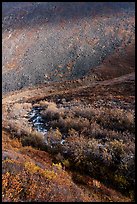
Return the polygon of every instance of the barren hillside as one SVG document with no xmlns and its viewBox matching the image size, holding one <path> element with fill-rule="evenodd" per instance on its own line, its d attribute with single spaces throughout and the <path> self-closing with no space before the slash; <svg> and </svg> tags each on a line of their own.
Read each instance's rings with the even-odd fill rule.
<svg viewBox="0 0 137 204">
<path fill-rule="evenodd" d="M 89 75 L 95 67 L 101 66 L 111 61 L 113 66 L 109 63 L 109 69 L 116 69 L 119 75 L 125 72 L 128 73 L 134 70 L 134 34 L 135 30 L 134 13 L 134 3 L 118 3 L 117 5 L 114 3 L 77 3 L 30 3 L 32 2 L 24 3 L 19 2 L 17 3 L 4 3 L 3 8 L 2 46 L 3 53 L 2 57 L 3 73 L 2 80 L 3 93 L 21 89 L 24 87 L 32 86 L 50 81 L 61 81 L 74 79 Z M 120 61 L 117 68 L 114 63 L 116 60 Z M 129 62 L 125 70 L 123 67 L 128 60 Z M 117 60 L 116 55 L 119 57 Z"/>
</svg>

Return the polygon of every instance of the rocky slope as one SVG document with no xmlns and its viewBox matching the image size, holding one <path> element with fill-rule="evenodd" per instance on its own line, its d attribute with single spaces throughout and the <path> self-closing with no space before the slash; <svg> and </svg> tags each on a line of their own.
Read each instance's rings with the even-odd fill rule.
<svg viewBox="0 0 137 204">
<path fill-rule="evenodd" d="M 120 68 L 121 70 L 123 65 L 121 58 L 127 58 L 125 49 L 129 49 L 134 51 L 134 34 L 135 30 L 134 13 L 134 3 L 110 3 L 104 2 L 96 4 L 96 3 L 55 3 L 36 3 L 26 2 L 25 4 L 20 2 L 16 3 L 5 3 L 3 5 L 3 9 L 2 46 L 3 53 L 2 58 L 3 72 L 2 81 L 3 93 L 20 89 L 49 81 L 69 80 L 79 78 L 89 74 L 95 67 L 104 64 L 104 60 L 108 62 L 109 60 L 113 61 L 113 55 L 117 54 L 121 60 Z M 132 69 L 133 62 L 128 69 Z M 129 54 L 128 59 L 131 59 Z"/>
</svg>

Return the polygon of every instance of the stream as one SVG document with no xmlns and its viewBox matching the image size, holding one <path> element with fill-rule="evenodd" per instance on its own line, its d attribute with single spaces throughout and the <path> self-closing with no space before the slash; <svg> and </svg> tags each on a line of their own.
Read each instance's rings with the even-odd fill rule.
<svg viewBox="0 0 137 204">
<path fill-rule="evenodd" d="M 45 109 L 44 108 L 39 106 L 40 107 L 33 107 L 29 114 L 29 122 L 32 124 L 33 128 L 39 132 L 41 132 L 45 137 L 45 141 L 47 144 L 47 134 L 50 129 L 52 126 L 50 125 L 50 121 L 52 120 L 46 119 L 41 115 L 41 111 Z M 60 144 L 63 144 L 65 141 L 65 139 L 67 136 L 68 135 L 61 132 L 62 134 L 62 141 L 61 139 Z M 56 128 L 51 128 L 54 130 L 56 130 Z"/>
</svg>

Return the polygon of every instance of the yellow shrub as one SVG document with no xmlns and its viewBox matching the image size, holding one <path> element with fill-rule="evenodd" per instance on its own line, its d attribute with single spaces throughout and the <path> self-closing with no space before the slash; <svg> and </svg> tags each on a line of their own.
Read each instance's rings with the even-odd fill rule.
<svg viewBox="0 0 137 204">
<path fill-rule="evenodd" d="M 48 170 L 45 170 L 41 172 L 43 173 L 41 174 L 45 175 L 43 176 L 50 180 L 54 179 L 58 176 L 57 175 L 52 169 L 52 171 Z"/>
<path fill-rule="evenodd" d="M 61 163 L 55 164 L 56 163 L 51 164 L 59 169 L 59 170 L 63 168 L 62 167 Z"/>
<path fill-rule="evenodd" d="M 114 180 L 115 178 L 116 183 L 117 181 L 121 187 L 123 187 L 127 185 L 127 180 L 123 177 L 125 176 L 119 175 L 115 175 Z"/>
<path fill-rule="evenodd" d="M 65 167 L 70 167 L 70 163 L 68 159 L 67 159 L 62 162 Z"/>
<path fill-rule="evenodd" d="M 40 167 L 39 167 L 31 162 L 26 162 L 25 165 L 26 171 L 27 169 L 30 173 L 34 174 L 32 173 L 35 173 L 40 170 Z"/>
</svg>

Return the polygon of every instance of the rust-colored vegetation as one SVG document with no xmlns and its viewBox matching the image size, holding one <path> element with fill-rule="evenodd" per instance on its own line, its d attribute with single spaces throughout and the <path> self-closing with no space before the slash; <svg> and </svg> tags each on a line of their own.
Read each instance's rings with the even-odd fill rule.
<svg viewBox="0 0 137 204">
<path fill-rule="evenodd" d="M 116 191 L 110 189 L 113 188 L 119 191 L 124 195 L 128 196 L 132 201 L 134 198 L 134 158 L 135 124 L 134 101 L 134 96 L 128 96 L 129 92 L 125 91 L 123 95 L 119 95 L 120 90 L 114 89 L 117 83 L 122 83 L 121 89 L 125 87 L 123 80 L 126 81 L 125 78 L 120 81 L 118 77 L 113 86 L 113 81 L 111 81 L 112 87 L 110 86 L 104 99 L 98 94 L 97 89 L 88 89 L 80 90 L 76 93 L 70 90 L 64 96 L 65 92 L 56 92 L 56 86 L 53 91 L 54 96 L 45 97 L 48 99 L 43 99 L 43 95 L 34 103 L 34 97 L 27 96 L 30 102 L 22 104 L 18 102 L 14 102 L 16 99 L 14 94 L 11 100 L 11 105 L 8 110 L 3 107 L 8 114 L 4 113 L 4 127 L 13 134 L 11 135 L 4 131 L 3 138 L 3 145 L 4 155 L 8 155 L 8 159 L 3 156 L 3 200 L 14 201 L 24 200 L 33 201 L 39 200 L 44 201 L 94 201 L 94 199 L 100 201 L 124 201 L 129 200 Z M 28 120 L 23 119 L 24 115 L 28 114 L 33 107 L 35 109 L 41 107 L 39 114 L 48 124 L 48 131 L 45 136 L 34 128 L 30 128 L 31 124 L 26 123 Z M 14 187 L 9 183 L 9 179 L 11 183 L 16 181 L 15 188 L 19 189 L 18 193 L 14 192 Z M 104 85 L 99 91 L 108 86 L 103 81 Z M 20 117 L 25 127 L 23 128 L 20 122 Z M 6 116 L 10 116 L 9 120 L 6 123 Z M 111 95 L 112 91 L 117 95 L 115 97 Z M 52 167 L 57 164 L 57 171 Z M 87 182 L 86 175 L 89 175 L 89 182 Z M 73 191 L 70 185 L 75 186 Z M 16 125 L 12 122 L 16 119 Z M 62 189 L 66 188 L 66 193 Z M 30 105 L 31 100 L 33 101 L 32 105 Z M 92 104 L 88 103 L 92 100 Z M 30 191 L 34 188 L 34 192 Z M 60 90 L 58 85 L 57 90 Z M 108 79 L 107 84 L 110 83 Z M 6 127 L 8 123 L 9 128 Z M 34 185 L 32 189 L 31 185 Z M 47 191 L 43 190 L 47 188 Z"/>
<path fill-rule="evenodd" d="M 76 186 L 73 182 L 71 178 L 65 170 L 63 170 L 61 163 L 55 164 L 53 163 L 51 157 L 48 153 L 38 150 L 36 150 L 29 146 L 27 147 L 22 147 L 21 143 L 16 139 L 10 139 L 8 134 L 4 131 L 3 134 L 3 161 L 2 165 L 3 169 L 2 182 L 2 195 L 3 201 L 9 202 L 26 201 L 32 202 L 33 201 L 41 201 L 50 202 L 54 201 L 59 202 L 65 202 L 70 201 L 74 202 L 79 201 L 90 201 L 89 197 L 84 194 L 81 189 Z"/>
<path fill-rule="evenodd" d="M 59 3 L 29 2 L 3 2 L 3 32 L 3 70 L 2 77 L 3 81 L 2 118 L 2 202 L 135 202 L 135 196 L 135 38 L 135 34 L 134 2 L 97 2 L 73 2 Z"/>
</svg>

